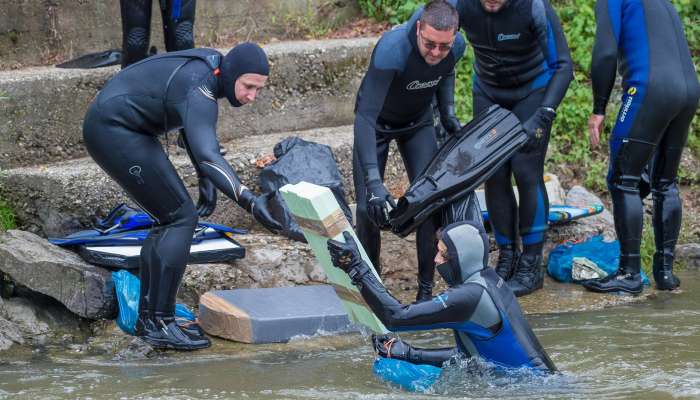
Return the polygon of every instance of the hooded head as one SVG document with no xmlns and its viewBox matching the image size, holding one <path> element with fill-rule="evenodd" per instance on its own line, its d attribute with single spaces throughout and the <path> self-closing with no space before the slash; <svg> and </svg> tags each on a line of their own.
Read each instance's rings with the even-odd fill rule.
<svg viewBox="0 0 700 400">
<path fill-rule="evenodd" d="M 267 76 L 269 75 L 269 66 L 267 57 L 264 51 L 257 44 L 246 42 L 236 46 L 228 52 L 224 58 L 220 68 L 222 78 L 223 92 L 225 96 L 233 107 L 239 107 L 243 104 L 236 99 L 235 88 L 236 81 L 243 75 L 249 73 Z"/>
<path fill-rule="evenodd" d="M 472 275 L 480 271 L 486 267 L 488 260 L 488 239 L 482 226 L 476 224 L 470 221 L 465 221 L 452 224 L 443 229 L 439 238 L 445 245 L 447 249 L 447 261 L 435 267 L 451 288 L 464 282 Z"/>
</svg>

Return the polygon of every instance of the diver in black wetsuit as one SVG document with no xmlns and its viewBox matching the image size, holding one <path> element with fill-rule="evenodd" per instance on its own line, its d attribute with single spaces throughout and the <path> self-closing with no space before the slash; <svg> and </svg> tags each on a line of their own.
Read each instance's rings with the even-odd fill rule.
<svg viewBox="0 0 700 400">
<path fill-rule="evenodd" d="M 653 222 L 656 247 L 653 263 L 653 273 L 657 288 L 663 290 L 673 290 L 681 284 L 672 272 L 674 251 L 680 228 L 682 208 L 677 183 L 677 173 L 683 148 L 687 140 L 689 128 L 700 98 L 700 86 L 679 16 L 671 3 L 666 0 L 598 0 L 596 4 L 597 29 L 591 69 L 594 102 L 593 113 L 589 120 L 589 132 L 592 146 L 597 146 L 610 94 L 615 82 L 617 65 L 619 59 L 624 92 L 618 117 L 610 139 L 610 152 L 608 186 L 612 198 L 616 232 L 620 243 L 621 253 L 618 271 L 605 279 L 584 282 L 586 288 L 599 292 L 621 291 L 640 293 L 642 289 L 640 273 L 640 243 L 643 221 L 643 207 L 639 190 L 640 177 L 645 166 L 651 159 L 650 182 L 654 205 Z"/>
<path fill-rule="evenodd" d="M 150 38 L 150 26 L 152 10 L 152 0 L 120 0 L 123 39 L 122 50 L 122 67 L 124 68 L 147 57 Z M 193 31 L 196 6 L 196 0 L 159 0 L 163 25 L 163 30 L 166 52 L 192 49 L 194 45 L 194 36 Z"/>
<path fill-rule="evenodd" d="M 224 97 L 235 107 L 252 102 L 266 82 L 269 71 L 267 57 L 261 48 L 250 42 L 234 47 L 225 57 L 213 49 L 194 49 L 157 55 L 125 68 L 108 82 L 89 107 L 83 126 L 85 144 L 90 155 L 131 197 L 135 202 L 157 222 L 142 246 L 140 267 L 141 293 L 136 335 L 158 348 L 193 349 L 209 346 L 207 337 L 186 334 L 174 321 L 175 297 L 186 266 L 191 240 L 198 218 L 198 212 L 203 215 L 212 212 L 216 202 L 216 188 L 253 215 L 258 222 L 272 230 L 281 228 L 268 212 L 265 196 L 256 196 L 241 183 L 235 172 L 220 154 L 216 131 L 219 98 Z M 200 198 L 196 208 L 176 171 L 161 146 L 157 136 L 183 127 L 185 146 L 199 176 Z"/>
<path fill-rule="evenodd" d="M 434 0 L 427 4 L 425 14 L 420 20 L 414 18 L 384 34 L 374 49 L 369 67 L 357 95 L 355 112 L 353 170 L 357 208 L 357 230 L 359 238 L 374 265 L 380 272 L 380 228 L 388 225 L 388 208 L 396 204 L 384 185 L 383 180 L 390 142 L 395 139 L 411 182 L 425 168 L 437 151 L 437 146 L 432 116 L 431 101 L 437 92 L 442 123 L 449 132 L 456 132 L 461 128 L 454 111 L 454 67 L 465 51 L 465 40 L 457 31 L 457 14 L 453 7 L 443 0 Z M 418 228 L 416 238 L 419 273 L 418 299 L 431 296 L 434 273 L 432 262 L 435 246 L 434 233 L 436 229 L 434 220 L 429 220 Z"/>
<path fill-rule="evenodd" d="M 548 200 L 543 179 L 544 161 L 551 127 L 558 107 L 573 77 L 573 69 L 568 47 L 556 14 L 547 0 L 448 0 L 458 9 L 460 24 L 475 52 L 473 94 L 473 111 L 475 116 L 495 103 L 512 111 L 521 121 L 531 140 L 516 155 L 487 181 L 485 186 L 486 202 L 496 241 L 499 247 L 499 256 L 496 272 L 506 280 L 517 296 L 527 294 L 542 287 L 544 272 L 542 265 L 542 249 L 548 225 Z M 515 177 L 520 202 L 518 207 L 511 185 L 511 176 Z M 523 247 L 522 256 L 518 249 L 517 238 L 519 233 Z"/>
<path fill-rule="evenodd" d="M 485 265 L 488 258 L 488 240 L 482 226 L 469 222 L 459 222 L 447 226 L 440 234 L 435 262 L 438 270 L 450 287 L 438 296 L 404 306 L 389 293 L 362 259 L 356 244 L 349 233 L 344 233 L 345 243 L 329 239 L 328 247 L 334 265 L 348 273 L 368 305 L 390 331 L 408 331 L 442 329 L 453 329 L 457 347 L 441 349 L 423 349 L 415 348 L 399 340 L 385 336 L 373 338 L 375 348 L 380 356 L 402 359 L 415 364 L 428 364 L 439 366 L 458 354 L 477 356 L 504 367 L 529 367 L 544 371 L 553 372 L 557 370 L 525 319 L 516 299 L 501 277 Z"/>
</svg>

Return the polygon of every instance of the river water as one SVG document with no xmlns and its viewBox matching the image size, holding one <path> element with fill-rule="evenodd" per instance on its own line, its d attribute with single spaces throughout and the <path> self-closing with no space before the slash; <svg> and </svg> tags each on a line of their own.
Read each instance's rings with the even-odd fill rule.
<svg viewBox="0 0 700 400">
<path fill-rule="evenodd" d="M 266 345 L 246 345 L 216 340 L 212 349 L 193 353 L 166 352 L 147 360 L 117 361 L 105 354 L 93 354 L 77 351 L 48 349 L 0 354 L 0 399 L 86 399 L 90 398 L 139 399 L 438 399 L 449 398 L 500 399 L 643 399 L 700 398 L 700 272 L 686 272 L 681 275 L 684 290 L 680 293 L 661 293 L 646 302 L 607 309 L 602 311 L 528 316 L 538 336 L 562 374 L 548 377 L 524 375 L 498 376 L 475 361 L 466 361 L 447 370 L 429 393 L 408 393 L 381 383 L 371 372 L 373 354 L 366 339 L 358 334 L 295 340 L 288 344 Z M 450 332 L 437 332 L 402 335 L 403 339 L 422 347 L 452 345 Z"/>
</svg>

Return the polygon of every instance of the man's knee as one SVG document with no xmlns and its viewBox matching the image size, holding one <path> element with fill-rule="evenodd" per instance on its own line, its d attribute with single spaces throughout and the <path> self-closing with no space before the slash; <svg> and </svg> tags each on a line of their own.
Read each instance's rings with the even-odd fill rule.
<svg viewBox="0 0 700 400">
<path fill-rule="evenodd" d="M 186 227 L 194 229 L 198 222 L 199 217 L 195 206 L 191 199 L 189 199 L 186 201 L 175 211 L 169 215 L 169 225 L 175 225 L 181 227 Z"/>
<path fill-rule="evenodd" d="M 148 46 L 149 34 L 148 30 L 142 27 L 133 27 L 128 30 L 126 37 L 125 43 L 126 47 L 126 51 L 132 53 L 141 53 L 145 54 Z"/>
<path fill-rule="evenodd" d="M 175 46 L 175 50 L 183 50 L 190 49 L 194 47 L 193 24 L 191 21 L 183 21 L 178 24 L 174 32 L 175 38 L 174 42 Z"/>
</svg>

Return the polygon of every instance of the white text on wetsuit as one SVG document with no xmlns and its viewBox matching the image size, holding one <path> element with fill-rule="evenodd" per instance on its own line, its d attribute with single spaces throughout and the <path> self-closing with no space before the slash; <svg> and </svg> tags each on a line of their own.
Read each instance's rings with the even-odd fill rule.
<svg viewBox="0 0 700 400">
<path fill-rule="evenodd" d="M 409 90 L 417 90 L 430 88 L 435 86 L 439 83 L 442 78 L 442 76 L 440 76 L 440 77 L 433 81 L 421 82 L 417 80 L 411 82 L 407 85 L 406 89 Z"/>
</svg>

